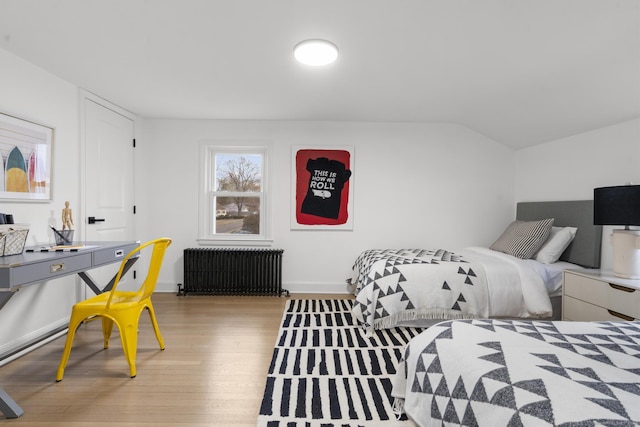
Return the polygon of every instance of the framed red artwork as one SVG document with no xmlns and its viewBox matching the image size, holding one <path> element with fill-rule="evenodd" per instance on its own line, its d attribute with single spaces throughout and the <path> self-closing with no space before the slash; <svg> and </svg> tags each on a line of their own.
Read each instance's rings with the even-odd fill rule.
<svg viewBox="0 0 640 427">
<path fill-rule="evenodd" d="M 294 147 L 292 154 L 293 172 L 292 178 L 293 188 L 293 211 L 291 221 L 291 229 L 320 229 L 353 230 L 353 224 L 353 147 L 331 147 L 309 148 Z"/>
</svg>

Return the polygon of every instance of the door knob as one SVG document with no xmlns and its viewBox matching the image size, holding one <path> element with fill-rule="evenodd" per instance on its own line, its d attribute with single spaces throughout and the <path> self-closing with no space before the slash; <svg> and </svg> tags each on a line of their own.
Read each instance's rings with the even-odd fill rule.
<svg viewBox="0 0 640 427">
<path fill-rule="evenodd" d="M 95 224 L 97 222 L 103 222 L 105 221 L 104 217 L 103 219 L 96 218 L 92 216 L 88 217 L 88 223 L 91 224 Z"/>
</svg>

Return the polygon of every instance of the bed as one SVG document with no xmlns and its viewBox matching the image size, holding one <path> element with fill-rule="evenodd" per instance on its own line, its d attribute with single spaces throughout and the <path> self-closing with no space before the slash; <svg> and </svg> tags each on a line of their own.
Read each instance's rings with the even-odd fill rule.
<svg viewBox="0 0 640 427">
<path fill-rule="evenodd" d="M 443 321 L 424 331 L 409 342 L 393 379 L 392 395 L 397 416 L 405 414 L 420 427 L 452 425 L 475 426 L 640 426 L 640 322 L 563 322 L 485 319 Z"/>
<path fill-rule="evenodd" d="M 446 319 L 503 318 L 560 319 L 562 273 L 566 268 L 599 268 L 602 228 L 593 224 L 593 200 L 582 201 L 526 202 L 517 204 L 516 219 L 490 248 L 472 247 L 453 252 L 445 249 L 372 249 L 362 252 L 353 263 L 352 277 L 347 280 L 354 295 L 353 315 L 366 331 L 405 325 L 425 327 Z M 534 246 L 529 240 L 522 244 L 522 227 L 526 227 L 525 239 L 537 239 Z M 553 243 L 562 236 L 564 247 Z M 550 256 L 545 247 L 555 253 Z M 537 244 L 535 251 L 530 250 Z"/>
</svg>

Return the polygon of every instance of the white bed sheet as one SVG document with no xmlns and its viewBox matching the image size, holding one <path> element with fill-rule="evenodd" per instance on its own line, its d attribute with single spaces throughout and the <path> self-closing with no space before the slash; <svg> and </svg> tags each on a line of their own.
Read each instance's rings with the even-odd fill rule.
<svg viewBox="0 0 640 427">
<path fill-rule="evenodd" d="M 530 259 L 531 260 L 524 260 L 531 265 L 531 267 L 535 269 L 542 278 L 550 297 L 561 295 L 562 291 L 563 273 L 565 270 L 578 269 L 582 268 L 581 266 L 566 262 L 561 261 L 551 264 L 546 264 Z"/>
<path fill-rule="evenodd" d="M 552 309 L 547 286 L 543 277 L 539 272 L 540 268 L 537 264 L 542 264 L 532 260 L 524 260 L 483 247 L 470 247 L 457 252 L 462 256 L 482 265 L 485 271 L 487 283 L 489 317 L 545 318 L 552 316 Z"/>
<path fill-rule="evenodd" d="M 466 252 L 468 256 L 477 256 L 482 254 L 507 260 L 515 264 L 522 264 L 523 268 L 535 270 L 543 282 L 549 297 L 554 297 L 562 294 L 563 272 L 566 270 L 581 269 L 582 267 L 576 264 L 561 261 L 551 264 L 542 263 L 533 259 L 528 259 L 524 260 L 505 254 L 481 247 L 470 247 L 460 251 L 460 255 Z M 496 287 L 506 285 L 503 283 L 496 283 L 492 286 Z M 525 287 L 522 292 L 528 292 Z"/>
</svg>

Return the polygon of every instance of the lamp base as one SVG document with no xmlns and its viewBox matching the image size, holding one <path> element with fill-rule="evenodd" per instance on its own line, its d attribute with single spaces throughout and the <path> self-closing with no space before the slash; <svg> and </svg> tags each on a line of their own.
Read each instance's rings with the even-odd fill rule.
<svg viewBox="0 0 640 427">
<path fill-rule="evenodd" d="M 613 248 L 613 270 L 615 276 L 628 279 L 640 279 L 640 230 L 613 230 L 611 237 L 611 244 Z"/>
</svg>

